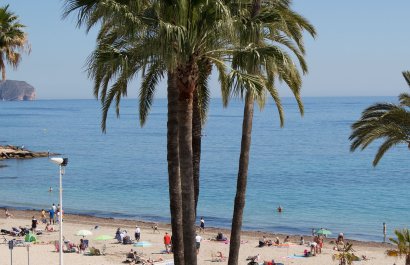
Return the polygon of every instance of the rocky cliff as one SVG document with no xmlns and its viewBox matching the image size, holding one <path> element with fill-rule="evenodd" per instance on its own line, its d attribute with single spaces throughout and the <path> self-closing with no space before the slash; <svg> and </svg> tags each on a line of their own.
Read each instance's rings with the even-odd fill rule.
<svg viewBox="0 0 410 265">
<path fill-rule="evenodd" d="M 27 100 L 35 100 L 35 88 L 24 81 L 7 80 L 5 81 L 0 81 L 0 100 L 12 101 Z"/>
</svg>

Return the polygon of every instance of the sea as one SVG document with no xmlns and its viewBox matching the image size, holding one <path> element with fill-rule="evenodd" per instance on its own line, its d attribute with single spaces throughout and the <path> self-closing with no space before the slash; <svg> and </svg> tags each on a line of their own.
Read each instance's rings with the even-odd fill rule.
<svg viewBox="0 0 410 265">
<path fill-rule="evenodd" d="M 409 227 L 410 219 L 410 155 L 406 145 L 398 145 L 386 153 L 376 168 L 371 165 L 380 142 L 376 142 L 363 151 L 349 152 L 351 124 L 359 118 L 364 108 L 377 102 L 398 102 L 396 97 L 304 97 L 305 113 L 301 118 L 293 98 L 284 98 L 285 126 L 281 129 L 275 105 L 269 101 L 262 111 L 255 106 L 245 212 L 242 229 L 299 235 L 310 235 L 312 228 L 328 228 L 335 236 L 342 231 L 347 238 L 368 241 L 383 241 L 383 222 L 387 224 L 388 236 L 393 235 L 394 229 Z M 114 108 L 109 112 L 106 134 L 101 131 L 101 106 L 99 100 L 39 100 L 27 102 L 0 102 L 0 145 L 16 145 L 35 151 L 49 151 L 70 159 L 63 177 L 63 206 L 66 212 L 97 216 L 151 221 L 170 222 L 166 152 L 166 132 L 167 104 L 166 99 L 155 99 L 147 123 L 142 128 L 138 119 L 138 99 L 123 99 L 120 106 L 120 118 L 116 117 Z M 242 100 L 233 100 L 227 108 L 222 107 L 221 99 L 214 98 L 211 102 L 207 120 L 203 132 L 198 219 L 203 216 L 207 226 L 229 228 L 231 224 L 240 150 L 243 104 Z M 20 209 L 49 209 L 52 203 L 58 204 L 59 167 L 46 158 L 0 161 L 0 207 L 10 207 Z M 283 208 L 282 214 L 275 211 L 279 205 Z"/>
</svg>

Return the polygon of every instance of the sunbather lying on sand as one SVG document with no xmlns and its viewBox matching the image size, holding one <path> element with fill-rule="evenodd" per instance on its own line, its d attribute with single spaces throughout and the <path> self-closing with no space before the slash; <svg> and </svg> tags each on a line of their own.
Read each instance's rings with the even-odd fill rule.
<svg viewBox="0 0 410 265">
<path fill-rule="evenodd" d="M 45 229 L 46 232 L 54 232 L 55 231 L 53 227 L 47 223 Z"/>
<path fill-rule="evenodd" d="M 212 254 L 212 262 L 222 262 L 226 261 L 227 257 L 223 255 L 223 253 L 219 251 L 215 254 L 217 255 Z"/>
</svg>

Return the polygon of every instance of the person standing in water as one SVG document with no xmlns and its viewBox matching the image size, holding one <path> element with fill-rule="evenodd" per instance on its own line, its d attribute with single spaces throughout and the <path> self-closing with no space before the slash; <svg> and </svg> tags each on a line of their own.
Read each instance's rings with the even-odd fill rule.
<svg viewBox="0 0 410 265">
<path fill-rule="evenodd" d="M 384 235 L 383 240 L 384 244 L 386 241 L 387 229 L 386 224 L 387 223 L 383 222 L 383 235 Z"/>
</svg>

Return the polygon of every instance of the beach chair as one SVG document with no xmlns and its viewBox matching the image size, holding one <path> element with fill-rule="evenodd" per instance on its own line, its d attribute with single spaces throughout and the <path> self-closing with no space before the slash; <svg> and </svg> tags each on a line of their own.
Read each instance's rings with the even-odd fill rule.
<svg viewBox="0 0 410 265">
<path fill-rule="evenodd" d="M 127 253 L 126 258 L 125 264 L 126 263 L 130 263 L 134 262 L 137 263 L 137 257 L 133 254 L 135 253 L 129 252 L 131 253 Z"/>
<path fill-rule="evenodd" d="M 89 252 L 90 250 L 89 255 L 93 256 L 97 256 L 101 255 L 101 251 L 100 250 L 93 247 L 90 247 Z"/>
<path fill-rule="evenodd" d="M 55 251 L 58 252 L 59 252 L 59 241 L 57 240 L 54 241 Z"/>
<path fill-rule="evenodd" d="M 126 244 L 131 244 L 135 243 L 131 240 L 130 236 L 126 236 L 123 238 L 123 242 L 121 243 Z"/>
<path fill-rule="evenodd" d="M 104 244 L 102 248 L 101 254 L 104 255 L 105 255 L 106 251 L 106 247 L 107 248 L 105 244 Z"/>
<path fill-rule="evenodd" d="M 85 249 L 87 249 L 89 246 L 89 240 L 85 239 L 83 240 L 84 248 Z"/>
</svg>

